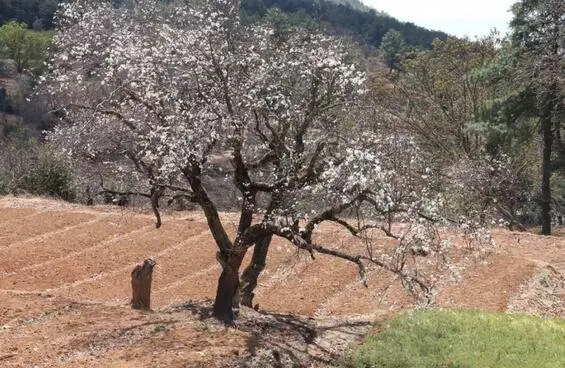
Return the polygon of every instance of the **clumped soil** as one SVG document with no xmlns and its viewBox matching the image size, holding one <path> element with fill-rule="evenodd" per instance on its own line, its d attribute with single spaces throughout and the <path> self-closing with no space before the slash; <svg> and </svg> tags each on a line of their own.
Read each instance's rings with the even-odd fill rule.
<svg viewBox="0 0 565 368">
<path fill-rule="evenodd" d="M 370 271 L 368 289 L 360 283 L 356 266 L 322 255 L 314 261 L 282 241 L 275 241 L 269 255 L 268 266 L 259 281 L 256 300 L 258 310 L 242 308 L 235 326 L 227 327 L 210 318 L 211 303 L 219 273 L 213 243 L 204 218 L 199 212 L 165 214 L 163 228 L 156 230 L 151 214 L 112 207 L 85 207 L 42 199 L 5 197 L 0 199 L 0 367 L 7 367 L 311 367 L 322 367 L 335 362 L 349 347 L 367 333 L 377 318 L 412 307 L 413 302 L 396 279 L 382 270 Z M 460 267 L 459 277 L 446 276 L 440 280 L 436 303 L 440 307 L 458 307 L 517 312 L 565 317 L 565 238 L 494 230 L 497 249 L 476 259 L 457 258 Z M 129 309 L 131 269 L 146 258 L 153 258 L 158 263 L 153 276 L 152 313 L 142 313 Z M 321 242 L 351 251 L 362 251 L 364 245 L 336 227 L 327 225 L 318 236 Z M 235 215 L 224 214 L 230 231 L 235 231 Z"/>
</svg>

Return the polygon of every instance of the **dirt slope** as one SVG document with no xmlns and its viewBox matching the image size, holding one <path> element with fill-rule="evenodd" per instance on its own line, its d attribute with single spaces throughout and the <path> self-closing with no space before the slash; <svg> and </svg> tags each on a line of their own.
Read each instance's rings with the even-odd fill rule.
<svg viewBox="0 0 565 368">
<path fill-rule="evenodd" d="M 152 216 L 132 211 L 106 207 L 89 208 L 40 199 L 18 199 L 7 197 L 0 200 L 0 367 L 214 367 L 241 366 L 268 366 L 308 366 L 332 362 L 354 338 L 365 332 L 376 317 L 409 306 L 411 301 L 391 276 L 381 271 L 371 272 L 369 290 L 361 286 L 355 266 L 321 255 L 314 262 L 279 240 L 273 244 L 267 268 L 260 281 L 257 298 L 261 313 L 244 309 L 236 329 L 228 329 L 207 318 L 219 271 L 214 254 L 214 247 L 204 219 L 200 213 L 166 214 L 163 229 L 155 230 Z M 549 314 L 565 317 L 565 239 L 558 237 L 542 238 L 534 235 L 494 231 L 499 250 L 463 269 L 459 281 L 443 279 L 437 299 L 438 305 Z M 147 315 L 128 309 L 129 275 L 135 264 L 150 256 L 158 262 L 154 276 L 153 313 Z M 350 236 L 329 226 L 321 236 L 325 243 L 344 248 L 361 247 Z M 234 222 L 230 215 L 224 215 L 227 222 Z"/>
</svg>

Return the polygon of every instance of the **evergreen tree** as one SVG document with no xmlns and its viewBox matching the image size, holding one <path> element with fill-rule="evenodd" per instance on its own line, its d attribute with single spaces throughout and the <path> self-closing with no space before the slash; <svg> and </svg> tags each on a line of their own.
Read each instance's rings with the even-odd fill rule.
<svg viewBox="0 0 565 368">
<path fill-rule="evenodd" d="M 511 40 L 516 53 L 517 60 L 515 74 L 520 85 L 525 89 L 531 90 L 534 96 L 534 103 L 542 137 L 541 220 L 542 234 L 551 235 L 551 205 L 552 201 L 551 184 L 551 178 L 554 168 L 552 164 L 552 159 L 555 145 L 561 153 L 565 153 L 564 145 L 560 132 L 565 113 L 563 101 L 564 96 L 564 82 L 565 74 L 563 61 L 565 56 L 565 3 L 561 0 L 521 0 L 513 6 L 514 18 L 511 24 L 512 29 Z"/>
<path fill-rule="evenodd" d="M 404 39 L 403 35 L 399 32 L 391 28 L 383 37 L 382 42 L 380 46 L 380 53 L 390 70 L 399 69 L 401 60 L 405 52 L 406 48 Z"/>
</svg>

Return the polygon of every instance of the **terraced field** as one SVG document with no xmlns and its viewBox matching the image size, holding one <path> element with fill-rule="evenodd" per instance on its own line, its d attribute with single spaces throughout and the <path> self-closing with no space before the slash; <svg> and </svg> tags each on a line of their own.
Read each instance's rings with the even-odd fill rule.
<svg viewBox="0 0 565 368">
<path fill-rule="evenodd" d="M 107 207 L 89 208 L 33 198 L 19 199 L 9 197 L 0 199 L 0 367 L 226 367 L 248 359 L 266 349 L 289 350 L 287 356 L 310 365 L 332 362 L 354 337 L 370 328 L 370 322 L 381 315 L 410 306 L 411 301 L 391 275 L 375 269 L 370 275 L 368 290 L 359 283 L 357 268 L 340 260 L 318 255 L 316 262 L 281 241 L 273 243 L 266 270 L 260 280 L 256 300 L 262 313 L 245 309 L 238 329 L 229 329 L 204 318 L 209 311 L 209 301 L 214 295 L 219 268 L 215 260 L 215 249 L 201 213 L 165 214 L 163 228 L 155 230 L 152 216 L 134 211 Z M 564 271 L 565 267 L 565 239 L 558 237 L 542 238 L 535 235 L 496 231 L 494 236 L 500 247 L 489 256 L 473 263 L 463 271 L 459 283 L 447 278 L 442 281 L 437 300 L 439 305 L 553 314 L 565 317 Z M 153 314 L 135 312 L 128 309 L 130 272 L 137 263 L 149 257 L 157 261 L 153 284 Z M 319 236 L 327 245 L 361 250 L 362 245 L 337 228 L 325 227 Z M 233 215 L 225 214 L 227 223 L 234 219 Z"/>
</svg>

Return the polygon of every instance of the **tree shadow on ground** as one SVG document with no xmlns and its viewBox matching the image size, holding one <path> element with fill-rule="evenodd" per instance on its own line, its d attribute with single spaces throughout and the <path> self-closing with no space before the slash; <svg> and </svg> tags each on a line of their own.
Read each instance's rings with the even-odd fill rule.
<svg viewBox="0 0 565 368">
<path fill-rule="evenodd" d="M 329 365 L 339 360 L 351 344 L 362 339 L 371 328 L 373 324 L 372 320 L 341 317 L 325 318 L 314 318 L 285 313 L 280 313 L 261 310 L 257 311 L 247 308 L 242 308 L 233 327 L 249 334 L 247 342 L 247 355 L 236 367 L 303 367 Z M 201 321 L 212 319 L 212 300 L 203 300 L 201 301 L 189 301 L 172 307 L 172 311 L 179 312 L 189 312 L 195 316 Z"/>
<path fill-rule="evenodd" d="M 198 318 L 198 320 L 203 321 L 212 318 L 212 300 L 208 299 L 194 301 L 191 300 L 178 304 L 172 306 L 166 311 L 175 312 L 188 312 L 192 314 Z"/>
</svg>

